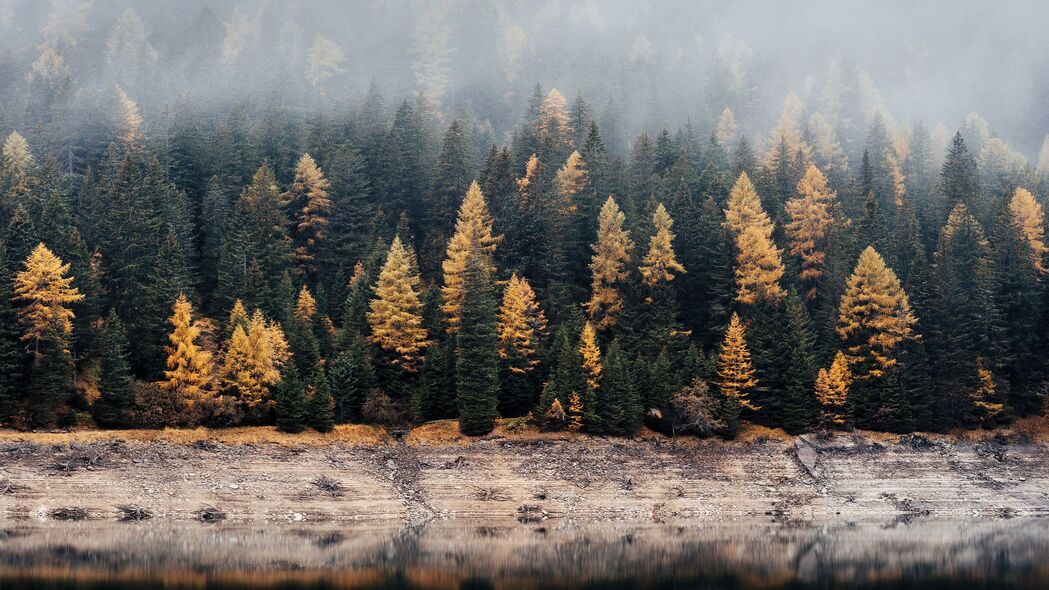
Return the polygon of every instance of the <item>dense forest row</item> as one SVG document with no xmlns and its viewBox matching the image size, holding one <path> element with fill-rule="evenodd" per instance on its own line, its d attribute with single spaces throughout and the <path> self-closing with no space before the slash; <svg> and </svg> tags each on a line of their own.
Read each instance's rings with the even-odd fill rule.
<svg viewBox="0 0 1049 590">
<path fill-rule="evenodd" d="M 623 129 L 614 117 L 599 119 L 589 101 L 538 87 L 504 145 L 466 111 L 450 116 L 422 92 L 390 109 L 375 83 L 360 103 L 308 113 L 270 101 L 246 101 L 217 117 L 178 100 L 150 122 L 126 90 L 114 85 L 85 102 L 62 55 L 46 46 L 17 87 L 26 99 L 0 109 L 5 133 L 0 171 L 3 237 L 0 276 L 0 421 L 16 427 L 93 424 L 104 427 L 268 424 L 292 431 L 350 422 L 398 425 L 456 416 L 465 434 L 486 434 L 499 416 L 547 427 L 626 436 L 646 425 L 663 432 L 732 435 L 743 419 L 795 431 L 854 427 L 898 431 L 990 426 L 1042 411 L 1047 372 L 1049 303 L 1043 205 L 1049 194 L 1049 142 L 1035 167 L 971 115 L 953 137 L 864 111 L 856 95 L 824 93 L 821 113 L 790 94 L 772 131 L 749 138 L 729 107 L 707 105 L 718 119 L 638 135 L 621 155 L 604 138 Z"/>
</svg>

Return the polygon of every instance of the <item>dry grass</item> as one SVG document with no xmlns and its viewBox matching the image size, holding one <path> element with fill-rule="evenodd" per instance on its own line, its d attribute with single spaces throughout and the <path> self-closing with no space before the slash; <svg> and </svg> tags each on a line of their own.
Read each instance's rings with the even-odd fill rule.
<svg viewBox="0 0 1049 590">
<path fill-rule="evenodd" d="M 274 444 L 292 446 L 333 444 L 338 443 L 358 445 L 380 445 L 389 442 L 389 437 L 385 430 L 378 427 L 354 424 L 350 425 L 338 425 L 331 433 L 319 433 L 314 431 L 292 434 L 280 432 L 271 427 L 259 426 L 216 429 L 202 428 L 189 429 L 137 430 L 96 430 L 37 432 L 22 432 L 0 429 L 0 442 L 29 442 L 41 444 L 59 444 L 103 442 L 116 440 L 146 442 L 168 442 L 178 444 L 193 444 L 207 441 L 233 445 L 258 444 Z"/>
</svg>

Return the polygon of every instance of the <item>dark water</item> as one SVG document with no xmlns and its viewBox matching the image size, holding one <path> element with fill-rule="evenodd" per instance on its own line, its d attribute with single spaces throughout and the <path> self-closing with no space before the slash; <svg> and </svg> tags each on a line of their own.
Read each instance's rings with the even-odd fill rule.
<svg viewBox="0 0 1049 590">
<path fill-rule="evenodd" d="M 673 524 L 600 523 L 557 520 L 523 524 L 515 521 L 438 521 L 413 529 L 367 525 L 202 525 L 198 524 L 0 521 L 0 589 L 80 589 L 202 588 L 227 590 L 246 588 L 318 589 L 341 588 L 384 589 L 592 588 L 597 589 L 829 589 L 833 588 L 934 589 L 1049 588 L 1049 521 L 1037 519 L 963 521 L 929 521 L 866 523 L 688 522 Z"/>
</svg>

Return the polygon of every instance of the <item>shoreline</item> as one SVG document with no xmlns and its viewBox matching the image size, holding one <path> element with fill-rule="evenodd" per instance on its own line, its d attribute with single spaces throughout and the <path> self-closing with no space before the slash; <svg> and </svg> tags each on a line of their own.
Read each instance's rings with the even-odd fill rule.
<svg viewBox="0 0 1049 590">
<path fill-rule="evenodd" d="M 986 432 L 936 436 L 859 433 L 793 437 L 753 426 L 737 441 L 673 439 L 652 433 L 625 440 L 556 433 L 503 432 L 467 441 L 444 422 L 419 427 L 398 440 L 370 427 L 341 427 L 331 434 L 286 435 L 267 429 L 45 433 L 0 432 L 0 520 L 121 519 L 130 506 L 157 520 L 187 521 L 209 519 L 245 522 L 379 522 L 415 525 L 435 520 L 509 518 L 525 521 L 564 519 L 658 522 L 678 520 L 706 522 L 755 518 L 796 521 L 1038 516 L 1049 515 L 1049 447 L 1040 437 L 1018 432 Z"/>
</svg>

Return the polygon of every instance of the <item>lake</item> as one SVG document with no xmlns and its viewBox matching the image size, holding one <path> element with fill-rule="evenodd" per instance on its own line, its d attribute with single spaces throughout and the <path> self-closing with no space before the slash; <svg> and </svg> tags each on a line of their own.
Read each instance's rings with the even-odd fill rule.
<svg viewBox="0 0 1049 590">
<path fill-rule="evenodd" d="M 864 588 L 894 589 L 1049 588 L 1049 520 L 1014 519 L 950 522 L 929 520 L 852 523 L 848 522 L 808 523 L 767 521 L 647 523 L 625 522 L 586 522 L 552 519 L 539 522 L 438 520 L 413 529 L 369 524 L 264 524 L 143 522 L 139 523 L 0 521 L 0 589 L 276 588 L 447 589 L 522 588 L 711 588 L 741 589 Z"/>
</svg>

